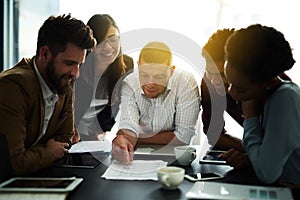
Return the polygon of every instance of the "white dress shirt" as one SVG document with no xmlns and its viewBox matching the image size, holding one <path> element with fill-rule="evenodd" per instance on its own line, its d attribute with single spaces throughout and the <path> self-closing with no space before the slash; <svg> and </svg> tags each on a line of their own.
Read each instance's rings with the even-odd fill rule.
<svg viewBox="0 0 300 200">
<path fill-rule="evenodd" d="M 57 94 L 52 92 L 52 91 L 48 86 L 40 74 L 35 62 L 35 59 L 34 62 L 34 68 L 37 74 L 40 85 L 42 90 L 45 106 L 44 122 L 43 124 L 42 135 L 41 133 L 39 137 L 35 142 L 35 144 L 41 139 L 46 132 L 48 125 L 49 122 L 54 110 L 55 106 L 56 103 L 58 99 L 58 95 Z"/>
</svg>

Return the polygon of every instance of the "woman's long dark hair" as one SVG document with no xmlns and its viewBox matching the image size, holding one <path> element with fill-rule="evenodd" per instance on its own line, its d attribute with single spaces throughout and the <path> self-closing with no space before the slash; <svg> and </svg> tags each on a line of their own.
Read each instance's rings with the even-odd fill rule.
<svg viewBox="0 0 300 200">
<path fill-rule="evenodd" d="M 92 16 L 87 23 L 88 26 L 93 30 L 93 34 L 97 41 L 97 45 L 104 41 L 104 38 L 108 31 L 110 27 L 111 26 L 115 27 L 119 32 L 119 29 L 114 20 L 110 15 L 106 14 L 95 14 L 97 15 Z M 125 72 L 126 66 L 123 59 L 123 55 L 121 49 L 119 54 L 113 63 L 110 64 L 104 72 L 102 76 L 103 77 L 107 77 L 108 79 L 108 86 L 107 90 L 109 97 L 109 104 L 111 101 L 111 97 L 115 86 L 117 82 L 122 76 Z"/>
</svg>

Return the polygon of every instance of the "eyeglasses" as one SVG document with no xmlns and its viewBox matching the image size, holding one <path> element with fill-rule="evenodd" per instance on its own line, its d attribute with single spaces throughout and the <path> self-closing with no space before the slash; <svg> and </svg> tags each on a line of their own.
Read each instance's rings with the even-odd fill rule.
<svg viewBox="0 0 300 200">
<path fill-rule="evenodd" d="M 116 35 L 111 37 L 110 37 L 107 39 L 103 41 L 98 45 L 97 44 L 97 48 L 103 48 L 105 47 L 107 43 L 112 47 L 115 47 L 119 45 L 120 43 L 120 37 Z"/>
</svg>

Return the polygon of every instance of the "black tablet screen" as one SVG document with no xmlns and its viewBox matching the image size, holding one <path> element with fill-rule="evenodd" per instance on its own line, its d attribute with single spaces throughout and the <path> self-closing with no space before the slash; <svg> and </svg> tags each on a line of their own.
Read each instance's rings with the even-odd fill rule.
<svg viewBox="0 0 300 200">
<path fill-rule="evenodd" d="M 65 156 L 54 163 L 54 166 L 65 167 L 72 167 L 89 168 L 93 168 L 95 167 L 105 159 L 108 157 L 109 153 L 108 152 L 104 152 L 100 151 L 98 152 L 94 152 L 88 153 L 90 152 L 80 153 L 69 153 L 65 155 Z"/>
</svg>

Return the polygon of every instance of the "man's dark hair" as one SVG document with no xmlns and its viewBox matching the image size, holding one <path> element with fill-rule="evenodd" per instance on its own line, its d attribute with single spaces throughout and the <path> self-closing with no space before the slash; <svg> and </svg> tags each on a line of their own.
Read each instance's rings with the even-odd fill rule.
<svg viewBox="0 0 300 200">
<path fill-rule="evenodd" d="M 36 55 L 38 55 L 41 47 L 47 45 L 51 51 L 54 57 L 60 52 L 64 52 L 68 43 L 72 43 L 80 48 L 89 50 L 96 46 L 96 40 L 94 39 L 92 30 L 80 20 L 75 19 L 70 14 L 66 15 L 61 15 L 56 17 L 51 15 L 43 24 L 39 31 L 38 36 Z"/>
<path fill-rule="evenodd" d="M 235 29 L 220 29 L 213 33 L 205 45 L 202 50 L 202 56 L 205 57 L 209 56 L 214 62 L 221 61 L 225 62 L 225 54 L 224 47 L 227 40 L 229 36 L 233 33 L 234 33 Z"/>
</svg>

